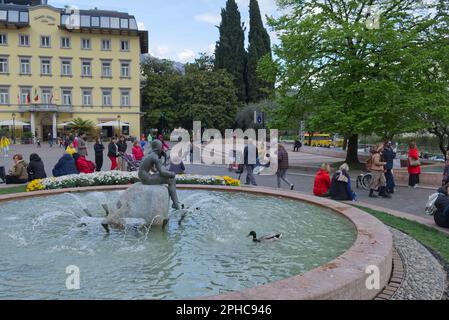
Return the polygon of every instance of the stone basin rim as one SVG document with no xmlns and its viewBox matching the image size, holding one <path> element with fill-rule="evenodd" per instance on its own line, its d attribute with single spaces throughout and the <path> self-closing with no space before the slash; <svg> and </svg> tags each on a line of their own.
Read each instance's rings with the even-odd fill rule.
<svg viewBox="0 0 449 320">
<path fill-rule="evenodd" d="M 349 205 L 324 198 L 320 198 L 302 193 L 263 187 L 234 187 L 211 185 L 177 185 L 177 189 L 188 190 L 219 191 L 244 193 L 295 200 L 326 208 L 348 219 L 355 227 L 357 231 L 357 237 L 351 248 L 337 258 L 326 264 L 302 274 L 256 287 L 209 297 L 201 297 L 197 299 L 220 300 L 356 300 L 370 300 L 375 298 L 388 283 L 392 270 L 393 241 L 392 235 L 386 226 L 371 215 Z M 0 202 L 18 201 L 38 197 L 42 197 L 67 193 L 82 193 L 96 191 L 117 191 L 126 189 L 131 185 L 116 185 L 112 186 L 103 186 L 63 189 L 50 190 L 4 195 L 0 195 Z M 368 266 L 375 266 L 379 269 L 380 285 L 379 289 L 368 289 L 366 285 L 368 277 L 367 270 Z"/>
</svg>

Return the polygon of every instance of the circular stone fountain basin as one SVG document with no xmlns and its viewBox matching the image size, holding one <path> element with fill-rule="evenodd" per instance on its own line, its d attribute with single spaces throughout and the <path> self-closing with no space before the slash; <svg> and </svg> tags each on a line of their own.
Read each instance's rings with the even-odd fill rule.
<svg viewBox="0 0 449 320">
<path fill-rule="evenodd" d="M 79 202 L 74 200 L 73 196 L 59 192 L 55 195 L 1 203 L 0 228 L 0 254 L 3 258 L 0 264 L 0 299 L 188 299 L 209 296 L 225 298 L 250 298 L 247 291 L 255 290 L 255 297 L 262 298 L 257 290 L 264 287 L 272 295 L 277 290 L 272 285 L 280 284 L 287 279 L 294 279 L 311 274 L 322 266 L 338 273 L 338 266 L 332 261 L 343 257 L 360 242 L 360 231 L 350 219 L 330 209 L 300 201 L 265 195 L 257 195 L 246 193 L 223 192 L 226 188 L 222 190 L 188 190 L 178 191 L 180 200 L 192 210 L 181 223 L 179 213 L 173 212 L 167 229 L 147 232 L 130 228 L 124 231 L 114 231 L 107 237 L 100 223 L 104 213 L 100 204 L 103 197 L 111 204 L 118 198 L 120 191 L 77 193 L 81 202 L 85 204 L 93 214 L 93 218 L 85 217 Z M 66 290 L 66 268 L 73 265 L 80 269 L 80 290 Z M 281 232 L 283 236 L 282 240 L 268 243 L 254 243 L 247 236 L 253 229 L 260 235 L 272 232 Z M 374 262 L 373 258 L 368 251 L 366 256 Z M 289 298 L 301 298 L 294 294 Z"/>
</svg>

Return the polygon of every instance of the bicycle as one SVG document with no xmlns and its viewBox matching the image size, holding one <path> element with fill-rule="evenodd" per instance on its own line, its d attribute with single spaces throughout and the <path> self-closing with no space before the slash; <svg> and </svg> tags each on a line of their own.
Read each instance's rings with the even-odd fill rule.
<svg viewBox="0 0 449 320">
<path fill-rule="evenodd" d="M 372 177 L 372 174 L 369 172 L 368 172 L 360 174 L 357 178 L 356 183 L 357 190 L 360 186 L 361 187 L 365 190 L 370 190 L 370 186 Z"/>
</svg>

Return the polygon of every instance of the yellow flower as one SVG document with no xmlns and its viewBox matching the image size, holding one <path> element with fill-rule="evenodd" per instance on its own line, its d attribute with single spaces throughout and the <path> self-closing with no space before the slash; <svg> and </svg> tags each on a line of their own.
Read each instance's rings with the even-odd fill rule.
<svg viewBox="0 0 449 320">
<path fill-rule="evenodd" d="M 31 192 L 35 191 L 44 190 L 45 188 L 42 184 L 42 179 L 38 179 L 31 181 L 27 186 L 27 192 Z"/>
<path fill-rule="evenodd" d="M 229 176 L 224 176 L 223 178 L 225 181 L 226 185 L 231 186 L 238 186 L 236 187 L 240 186 L 240 181 Z"/>
</svg>

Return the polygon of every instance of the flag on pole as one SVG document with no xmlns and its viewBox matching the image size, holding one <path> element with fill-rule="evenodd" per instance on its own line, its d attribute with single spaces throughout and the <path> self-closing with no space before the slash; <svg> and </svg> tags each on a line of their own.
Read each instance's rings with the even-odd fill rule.
<svg viewBox="0 0 449 320">
<path fill-rule="evenodd" d="M 39 96 L 38 91 L 39 90 L 35 89 L 34 100 L 36 103 L 39 99 Z"/>
<path fill-rule="evenodd" d="M 31 92 L 29 91 L 27 95 L 27 104 L 30 104 L 31 102 Z"/>
<path fill-rule="evenodd" d="M 17 97 L 18 101 L 17 99 L 19 106 L 21 103 L 20 94 L 18 94 Z"/>
</svg>

